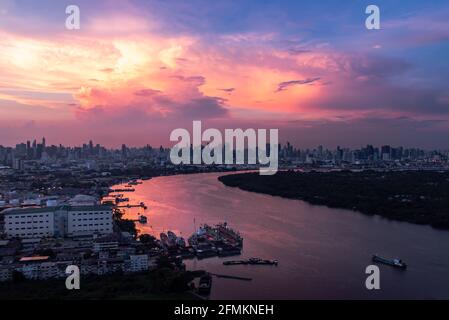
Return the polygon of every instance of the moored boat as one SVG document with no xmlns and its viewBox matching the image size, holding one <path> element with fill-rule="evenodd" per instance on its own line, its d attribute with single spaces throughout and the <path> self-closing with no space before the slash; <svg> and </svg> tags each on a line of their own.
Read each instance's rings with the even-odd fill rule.
<svg viewBox="0 0 449 320">
<path fill-rule="evenodd" d="M 160 239 L 163 245 L 165 246 L 169 246 L 169 241 L 168 236 L 164 233 L 160 233 Z"/>
<path fill-rule="evenodd" d="M 276 260 L 265 260 L 258 258 L 252 258 L 245 260 L 241 260 L 227 261 L 223 262 L 223 265 L 273 265 L 277 266 L 278 265 L 278 261 Z"/>
<path fill-rule="evenodd" d="M 209 294 L 211 290 L 212 282 L 212 277 L 210 274 L 206 274 L 200 278 L 198 290 L 199 293 L 204 294 Z"/>
<path fill-rule="evenodd" d="M 186 245 L 186 243 L 183 237 L 178 237 L 176 240 L 176 244 L 180 247 L 185 247 Z"/>
<path fill-rule="evenodd" d="M 379 256 L 375 254 L 374 256 L 373 254 L 372 260 L 373 262 L 377 262 L 381 263 L 395 267 L 403 269 L 405 269 L 407 268 L 407 264 L 405 263 L 400 259 L 395 258 L 393 259 L 384 258 Z"/>
<path fill-rule="evenodd" d="M 146 216 L 142 215 L 139 217 L 139 222 L 143 224 L 146 224 L 148 219 L 147 218 Z"/>
<path fill-rule="evenodd" d="M 170 231 L 168 231 L 167 234 L 169 241 L 169 242 L 171 246 L 175 246 L 177 243 L 177 238 L 178 238 L 174 232 Z"/>
</svg>

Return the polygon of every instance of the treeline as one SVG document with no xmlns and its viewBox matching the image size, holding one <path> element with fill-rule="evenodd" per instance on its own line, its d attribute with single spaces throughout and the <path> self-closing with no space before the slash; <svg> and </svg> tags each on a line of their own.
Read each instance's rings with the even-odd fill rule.
<svg viewBox="0 0 449 320">
<path fill-rule="evenodd" d="M 119 273 L 110 275 L 98 276 L 81 277 L 80 290 L 68 290 L 65 285 L 65 279 L 45 280 L 37 281 L 25 280 L 16 276 L 14 282 L 0 283 L 0 300 L 8 300 L 12 299 L 29 300 L 51 299 L 66 300 L 113 300 L 142 299 L 146 300 L 159 299 L 191 300 L 196 298 L 189 292 L 190 288 L 187 284 L 195 277 L 191 272 L 175 271 L 168 268 L 159 268 L 156 270 L 142 273 L 130 274 L 123 274 Z"/>
<path fill-rule="evenodd" d="M 437 228 L 449 229 L 449 172 L 421 171 L 383 172 L 370 171 L 358 172 L 343 171 L 337 172 L 310 172 L 306 173 L 289 171 L 284 171 L 272 176 L 263 176 L 256 173 L 249 173 L 223 176 L 218 179 L 227 186 L 240 188 L 244 190 L 306 201 L 312 204 L 355 210 L 366 214 L 383 216 L 391 219 L 419 224 L 427 224 Z"/>
</svg>

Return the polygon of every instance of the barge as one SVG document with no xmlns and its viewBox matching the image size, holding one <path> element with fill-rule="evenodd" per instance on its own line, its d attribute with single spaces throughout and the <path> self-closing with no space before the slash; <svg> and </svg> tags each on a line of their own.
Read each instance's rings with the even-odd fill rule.
<svg viewBox="0 0 449 320">
<path fill-rule="evenodd" d="M 223 265 L 273 265 L 277 266 L 278 265 L 278 261 L 276 260 L 265 260 L 258 258 L 249 258 L 251 259 L 243 260 L 235 260 L 227 261 L 223 262 Z"/>
<path fill-rule="evenodd" d="M 390 259 L 381 257 L 377 255 L 373 255 L 372 257 L 372 261 L 375 262 L 381 263 L 392 266 L 398 268 L 402 269 L 406 269 L 407 268 L 407 264 L 405 263 L 400 259 Z"/>
</svg>

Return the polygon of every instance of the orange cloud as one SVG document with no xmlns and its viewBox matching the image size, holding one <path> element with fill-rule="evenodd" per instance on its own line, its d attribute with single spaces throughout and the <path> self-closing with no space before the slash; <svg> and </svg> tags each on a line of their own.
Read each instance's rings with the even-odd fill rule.
<svg viewBox="0 0 449 320">
<path fill-rule="evenodd" d="M 106 110 L 115 110 L 122 107 L 152 103 L 145 108 L 149 111 L 165 115 L 173 111 L 169 106 L 207 97 L 216 99 L 231 112 L 244 109 L 263 112 L 294 113 L 306 107 L 309 101 L 319 94 L 320 86 L 296 86 L 282 92 L 275 92 L 279 83 L 303 78 L 309 75 L 295 71 L 298 61 L 286 52 L 268 48 L 239 48 L 240 42 L 261 40 L 268 41 L 275 35 L 231 35 L 222 39 L 227 47 L 213 45 L 189 36 L 171 37 L 159 36 L 151 31 L 152 26 L 145 20 L 119 16 L 112 19 L 99 19 L 91 21 L 81 34 L 71 33 L 63 34 L 54 39 L 33 38 L 1 31 L 0 36 L 4 39 L 0 45 L 0 87 L 21 89 L 48 93 L 49 99 L 39 101 L 50 107 L 60 107 L 61 101 L 52 100 L 50 93 L 69 93 L 74 99 L 67 99 L 66 104 L 78 104 L 81 109 L 86 110 L 100 106 Z M 156 90 L 162 93 L 158 99 L 136 96 L 134 92 L 145 89 Z M 0 98 L 31 105 L 36 104 L 35 100 L 25 100 L 19 96 L 0 94 Z M 275 64 L 287 58 L 291 64 L 291 69 Z M 231 94 L 220 89 L 224 87 L 236 88 Z M 130 37 L 129 28 L 135 31 Z M 191 79 L 203 79 L 198 82 Z M 164 100 L 171 102 L 164 105 Z"/>
</svg>

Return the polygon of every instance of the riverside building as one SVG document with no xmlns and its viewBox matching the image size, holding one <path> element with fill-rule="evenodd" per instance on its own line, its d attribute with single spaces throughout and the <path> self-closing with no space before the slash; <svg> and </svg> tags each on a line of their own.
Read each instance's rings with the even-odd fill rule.
<svg viewBox="0 0 449 320">
<path fill-rule="evenodd" d="M 38 208 L 12 209 L 4 210 L 4 231 L 8 238 L 19 238 L 23 239 L 32 238 L 59 237 L 68 237 L 87 236 L 95 234 L 104 235 L 113 233 L 112 216 L 112 208 L 109 206 L 97 206 L 62 206 Z"/>
</svg>

